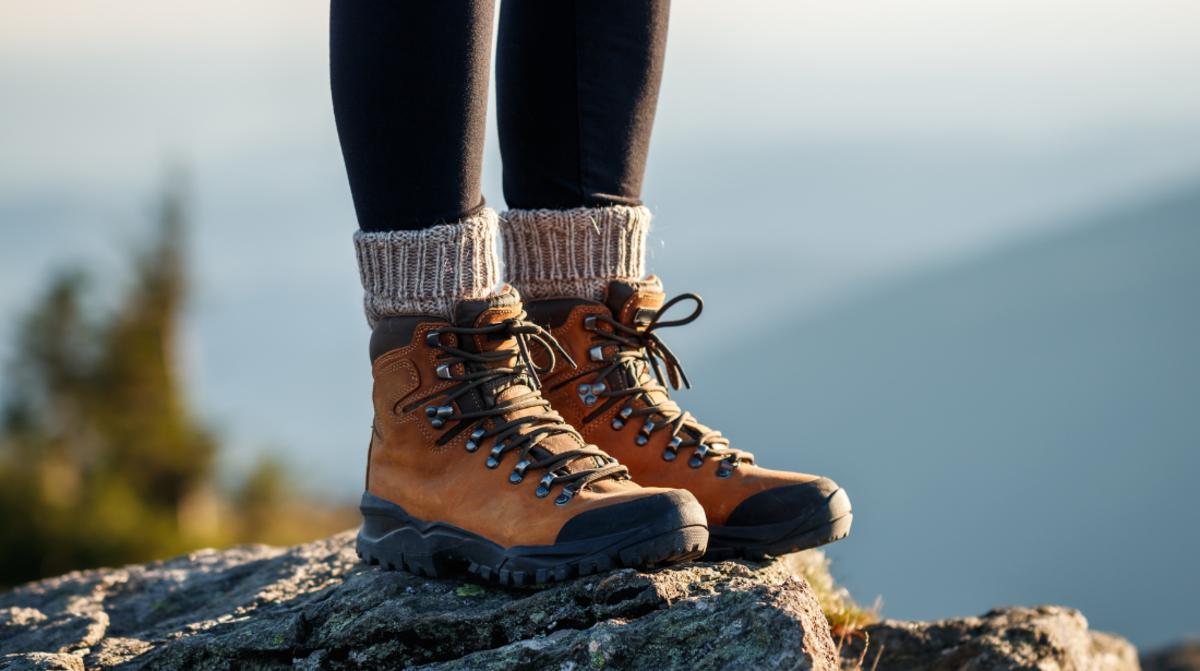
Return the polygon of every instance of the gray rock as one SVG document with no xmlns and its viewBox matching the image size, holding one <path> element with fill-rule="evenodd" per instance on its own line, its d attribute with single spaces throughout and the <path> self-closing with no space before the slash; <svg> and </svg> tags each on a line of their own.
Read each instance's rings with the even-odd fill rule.
<svg viewBox="0 0 1200 671">
<path fill-rule="evenodd" d="M 887 670 L 955 670 L 1135 671 L 1139 666 L 1133 646 L 1119 637 L 1091 631 L 1079 612 L 1055 606 L 998 609 L 979 617 L 924 623 L 885 620 L 835 644 L 810 586 L 803 578 L 803 556 L 762 563 L 697 563 L 647 572 L 619 570 L 537 590 L 501 589 L 455 579 L 434 580 L 365 567 L 354 556 L 350 531 L 324 540 L 285 549 L 251 545 L 224 551 L 205 550 L 163 562 L 117 569 L 76 572 L 0 593 L 0 671 L 34 669 L 355 669 L 359 668 L 484 669 L 537 668 L 568 669 L 836 669 L 840 666 Z M 1159 660 L 1164 664 L 1187 657 L 1175 650 Z M 1161 665 L 1146 669 L 1189 669 L 1197 667 Z"/>
<path fill-rule="evenodd" d="M 849 637 L 842 643 L 841 654 L 846 661 L 862 659 L 864 668 L 880 671 L 926 670 L 931 671 L 1138 671 L 1137 652 L 1128 641 L 1110 634 L 1089 631 L 1086 619 L 1076 610 L 1055 606 L 1041 606 L 1032 608 L 1006 608 L 993 610 L 981 616 L 924 623 L 888 620 L 866 627 L 864 637 Z"/>
<path fill-rule="evenodd" d="M 253 546 L 222 551 L 204 550 L 172 560 L 119 569 L 78 572 L 34 583 L 0 594 L 0 669 L 152 668 L 157 669 L 339 669 L 352 668 L 503 669 L 514 668 L 731 669 L 746 668 L 831 670 L 838 668 L 834 644 L 811 588 L 782 562 L 693 564 L 647 572 L 620 570 L 537 590 L 500 589 L 454 579 L 434 580 L 362 566 L 354 556 L 351 532 L 288 549 Z"/>
<path fill-rule="evenodd" d="M 1196 639 L 1178 643 L 1142 655 L 1141 662 L 1143 671 L 1200 671 L 1200 639 Z"/>
<path fill-rule="evenodd" d="M 7 654 L 0 656 L 0 671 L 84 671 L 85 667 L 83 660 L 80 656 L 66 653 L 27 652 L 21 653 Z"/>
</svg>

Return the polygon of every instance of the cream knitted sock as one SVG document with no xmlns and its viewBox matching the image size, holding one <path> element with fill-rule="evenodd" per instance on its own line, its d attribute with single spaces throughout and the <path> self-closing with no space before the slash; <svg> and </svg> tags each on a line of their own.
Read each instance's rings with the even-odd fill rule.
<svg viewBox="0 0 1200 671">
<path fill-rule="evenodd" d="M 498 257 L 495 247 L 497 223 L 496 211 L 486 208 L 476 214 L 453 223 L 437 225 L 423 230 L 374 232 L 357 231 L 353 236 L 365 296 L 364 303 L 368 323 L 372 326 L 384 317 L 406 315 L 433 315 L 451 319 L 454 305 L 458 300 L 484 298 L 493 294 L 499 282 Z"/>
<path fill-rule="evenodd" d="M 574 297 L 602 300 L 607 284 L 614 279 L 637 280 L 645 273 L 645 243 L 651 218 L 650 210 L 643 206 L 607 206 L 564 210 L 510 210 L 502 215 L 500 227 L 504 245 L 505 269 L 509 282 L 517 288 L 525 300 L 561 297 Z"/>
</svg>

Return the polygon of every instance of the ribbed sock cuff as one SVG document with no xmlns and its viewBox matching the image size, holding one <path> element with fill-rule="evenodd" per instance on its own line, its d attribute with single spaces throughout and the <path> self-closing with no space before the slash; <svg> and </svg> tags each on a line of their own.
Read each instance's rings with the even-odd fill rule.
<svg viewBox="0 0 1200 671">
<path fill-rule="evenodd" d="M 492 294 L 500 281 L 496 248 L 497 213 L 486 207 L 478 213 L 454 223 L 442 224 L 421 230 L 374 232 L 356 231 L 354 241 L 364 292 L 364 306 L 368 322 L 373 326 L 383 317 L 407 315 L 433 315 L 451 319 L 454 304 L 459 300 L 484 298 Z"/>
<path fill-rule="evenodd" d="M 614 279 L 638 280 L 645 274 L 645 243 L 651 219 L 650 210 L 643 206 L 607 206 L 564 210 L 510 210 L 502 215 L 500 226 L 507 277 L 526 300 L 560 297 L 574 297 L 602 300 L 608 283 Z"/>
</svg>

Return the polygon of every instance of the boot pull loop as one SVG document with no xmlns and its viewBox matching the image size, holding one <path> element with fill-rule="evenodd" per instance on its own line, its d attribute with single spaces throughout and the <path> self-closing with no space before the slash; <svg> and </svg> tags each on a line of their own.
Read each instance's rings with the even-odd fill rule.
<svg viewBox="0 0 1200 671">
<path fill-rule="evenodd" d="M 654 314 L 645 329 L 648 333 L 658 328 L 684 326 L 694 321 L 701 315 L 704 306 L 702 298 L 698 294 L 687 292 L 676 296 L 665 303 Z M 669 321 L 660 321 L 673 306 L 685 300 L 690 300 L 694 302 L 695 306 L 692 312 L 683 318 Z"/>
<path fill-rule="evenodd" d="M 696 320 L 703 312 L 703 300 L 698 294 L 688 292 L 675 296 L 656 311 L 642 333 L 642 338 L 645 344 L 645 358 L 652 369 L 660 385 L 665 386 L 668 381 L 673 389 L 691 388 L 690 382 L 678 358 L 654 331 L 660 328 L 668 328 L 686 325 Z M 661 320 L 671 308 L 685 300 L 691 300 L 695 306 L 692 312 L 680 319 L 664 321 Z M 660 365 L 660 359 L 666 368 L 666 381 Z"/>
</svg>

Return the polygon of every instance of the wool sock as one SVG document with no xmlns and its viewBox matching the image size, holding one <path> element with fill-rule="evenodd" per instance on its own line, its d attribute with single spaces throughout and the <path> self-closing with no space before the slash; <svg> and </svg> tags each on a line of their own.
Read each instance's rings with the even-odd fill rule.
<svg viewBox="0 0 1200 671">
<path fill-rule="evenodd" d="M 638 280 L 645 273 L 645 243 L 651 218 L 650 210 L 643 206 L 615 206 L 561 210 L 510 210 L 501 216 L 500 230 L 503 240 L 505 270 L 509 282 L 518 289 L 525 300 L 568 297 L 602 300 L 608 283 L 615 279 Z"/>
<path fill-rule="evenodd" d="M 364 306 L 368 322 L 372 327 L 383 317 L 409 315 L 431 315 L 452 319 L 453 305 L 459 300 L 484 298 L 493 295 L 500 281 L 496 248 L 497 215 L 493 209 L 485 208 L 476 214 L 454 222 L 419 230 L 355 232 L 354 241 L 364 292 Z"/>
</svg>

